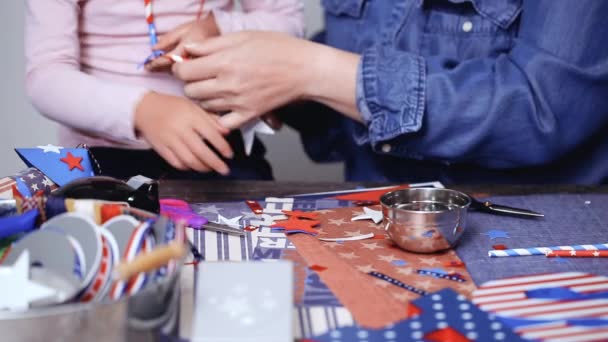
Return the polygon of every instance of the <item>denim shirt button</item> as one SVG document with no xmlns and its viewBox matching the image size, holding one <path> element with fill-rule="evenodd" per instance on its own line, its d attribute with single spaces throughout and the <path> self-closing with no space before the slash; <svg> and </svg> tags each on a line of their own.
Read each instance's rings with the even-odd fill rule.
<svg viewBox="0 0 608 342">
<path fill-rule="evenodd" d="M 462 26 L 462 30 L 465 32 L 470 32 L 473 28 L 473 24 L 472 22 L 467 20 L 467 21 L 464 22 Z"/>
<path fill-rule="evenodd" d="M 384 153 L 390 153 L 392 149 L 392 146 L 389 144 L 383 144 L 381 147 L 381 151 Z"/>
</svg>

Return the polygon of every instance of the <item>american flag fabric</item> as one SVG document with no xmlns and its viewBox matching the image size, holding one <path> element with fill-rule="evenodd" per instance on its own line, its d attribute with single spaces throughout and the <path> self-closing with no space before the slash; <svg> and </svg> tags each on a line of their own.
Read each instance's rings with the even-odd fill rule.
<svg viewBox="0 0 608 342">
<path fill-rule="evenodd" d="M 33 195 L 42 191 L 43 194 L 50 194 L 53 190 L 57 188 L 57 185 L 52 181 L 44 174 L 39 170 L 35 168 L 28 168 L 10 177 L 16 182 L 17 188 L 23 197 L 30 197 Z"/>
<path fill-rule="evenodd" d="M 5 177 L 0 179 L 0 199 L 11 199 L 13 198 L 13 194 L 12 187 L 16 184 L 15 180 L 9 177 Z"/>
<path fill-rule="evenodd" d="M 505 322 L 514 327 L 516 332 L 526 339 L 541 341 L 608 341 L 608 277 L 580 272 L 565 272 L 509 278 L 487 282 L 473 293 L 473 302 L 481 309 L 495 314 Z M 549 295 L 539 295 L 539 293 L 549 294 L 553 293 L 562 294 L 561 296 Z"/>
</svg>

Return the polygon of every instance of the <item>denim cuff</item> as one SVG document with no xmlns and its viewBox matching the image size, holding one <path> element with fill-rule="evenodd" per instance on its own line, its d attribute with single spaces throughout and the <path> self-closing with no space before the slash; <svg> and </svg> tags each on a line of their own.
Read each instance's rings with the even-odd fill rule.
<svg viewBox="0 0 608 342">
<path fill-rule="evenodd" d="M 425 109 L 425 95 L 426 73 L 425 62 L 422 56 L 396 50 L 390 47 L 379 46 L 364 50 L 360 67 L 360 75 L 357 80 L 357 105 L 368 126 L 358 125 L 355 129 L 355 141 L 360 144 L 370 142 L 375 151 L 379 143 L 390 140 L 405 134 L 419 131 L 422 125 L 423 114 Z M 361 84 L 362 92 L 358 89 Z"/>
</svg>

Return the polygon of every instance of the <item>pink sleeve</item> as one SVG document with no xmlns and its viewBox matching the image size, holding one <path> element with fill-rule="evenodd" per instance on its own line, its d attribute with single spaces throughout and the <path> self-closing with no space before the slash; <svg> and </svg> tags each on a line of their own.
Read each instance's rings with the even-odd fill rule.
<svg viewBox="0 0 608 342">
<path fill-rule="evenodd" d="M 215 19 L 222 34 L 239 31 L 248 30 L 262 30 L 283 32 L 298 37 L 304 37 L 304 28 L 303 5 L 302 0 L 241 0 L 243 12 L 215 10 L 213 11 Z"/>
<path fill-rule="evenodd" d="M 80 63 L 79 59 L 80 47 L 78 36 L 79 0 L 27 0 L 26 9 L 25 45 L 26 51 L 26 86 L 28 95 L 36 108 L 44 115 L 53 120 L 70 127 L 89 132 L 115 141 L 136 140 L 133 124 L 133 115 L 136 105 L 148 90 L 144 88 L 124 85 L 98 79 L 80 71 Z"/>
</svg>

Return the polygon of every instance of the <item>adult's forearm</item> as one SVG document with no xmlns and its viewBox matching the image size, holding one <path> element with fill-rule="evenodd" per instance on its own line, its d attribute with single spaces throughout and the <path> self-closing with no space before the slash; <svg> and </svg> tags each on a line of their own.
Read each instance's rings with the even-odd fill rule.
<svg viewBox="0 0 608 342">
<path fill-rule="evenodd" d="M 363 120 L 356 104 L 356 92 L 357 72 L 360 59 L 360 55 L 340 50 L 319 44 L 313 44 L 310 49 L 310 68 L 303 68 L 297 72 L 308 74 L 307 81 L 302 95 L 306 99 L 322 103 L 332 108 L 350 118 L 362 122 Z"/>
</svg>

